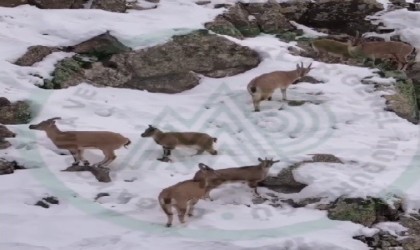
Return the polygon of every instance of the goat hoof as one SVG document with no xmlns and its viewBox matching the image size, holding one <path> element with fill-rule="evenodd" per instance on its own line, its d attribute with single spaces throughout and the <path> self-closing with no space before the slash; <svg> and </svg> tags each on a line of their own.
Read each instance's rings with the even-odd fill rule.
<svg viewBox="0 0 420 250">
<path fill-rule="evenodd" d="M 192 217 L 194 215 L 192 214 L 188 214 L 189 217 Z"/>
<path fill-rule="evenodd" d="M 167 225 L 166 223 L 166 227 L 171 227 L 171 224 L 168 223 Z"/>
<path fill-rule="evenodd" d="M 156 159 L 163 162 L 170 162 L 171 160 L 169 158 L 165 157 L 163 158 Z"/>
</svg>

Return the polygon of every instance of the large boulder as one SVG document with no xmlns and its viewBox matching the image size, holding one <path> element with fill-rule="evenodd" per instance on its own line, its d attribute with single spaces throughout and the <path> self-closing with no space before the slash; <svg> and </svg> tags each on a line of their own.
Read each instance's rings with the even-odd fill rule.
<svg viewBox="0 0 420 250">
<path fill-rule="evenodd" d="M 0 3 L 0 7 L 14 7 L 25 4 L 28 4 L 28 0 L 1 0 Z"/>
<path fill-rule="evenodd" d="M 40 45 L 38 46 L 32 46 L 28 47 L 28 49 L 26 53 L 16 60 L 15 64 L 21 66 L 31 66 L 36 63 L 42 61 L 45 57 L 54 52 L 55 52 L 59 51 L 59 48 L 55 47 L 42 46 Z"/>
<path fill-rule="evenodd" d="M 101 9 L 107 11 L 124 13 L 127 9 L 127 5 L 126 0 L 93 0 L 91 7 L 93 9 Z"/>
<path fill-rule="evenodd" d="M 111 35 L 109 31 L 104 33 L 87 40 L 74 46 L 70 46 L 65 48 L 67 52 L 72 52 L 85 55 L 92 56 L 96 57 L 98 60 L 102 60 L 108 58 L 113 55 L 116 54 L 131 51 L 131 48 L 128 47 L 121 43 L 118 39 Z"/>
<path fill-rule="evenodd" d="M 295 21 L 300 20 L 300 18 L 304 15 L 312 1 L 310 0 L 290 0 L 288 1 L 282 1 L 279 3 L 281 7 L 280 11 L 281 11 L 284 16 L 290 20 L 294 20 Z"/>
<path fill-rule="evenodd" d="M 9 130 L 6 126 L 2 125 L 0 125 L 0 150 L 6 149 L 10 147 L 11 145 L 12 144 L 4 139 L 6 138 L 12 138 L 16 136 L 16 134 Z"/>
<path fill-rule="evenodd" d="M 30 107 L 28 103 L 24 101 L 18 101 L 14 103 L 12 103 L 5 98 L 3 97 L 1 98 L 0 107 L 0 123 L 8 125 L 9 124 L 27 124 L 31 119 L 31 114 Z"/>
<path fill-rule="evenodd" d="M 365 20 L 366 17 L 384 9 L 383 5 L 374 0 L 320 0 L 309 4 L 307 10 L 301 17 L 298 22 L 311 27 L 322 28 L 327 28 L 328 30 L 340 32 L 349 34 L 353 34 L 357 31 L 364 33 L 371 30 L 373 26 L 369 21 Z"/>
<path fill-rule="evenodd" d="M 243 39 L 243 36 L 241 32 L 230 22 L 224 17 L 222 16 L 217 16 L 214 21 L 206 23 L 205 22 L 205 27 L 210 30 L 218 34 L 220 34 L 234 37 L 239 39 Z"/>
<path fill-rule="evenodd" d="M 15 170 L 20 169 L 26 169 L 22 166 L 18 165 L 16 161 L 9 161 L 5 159 L 1 158 L 0 159 L 0 175 L 10 174 L 14 173 Z"/>
<path fill-rule="evenodd" d="M 337 199 L 334 203 L 330 204 L 328 211 L 328 217 L 334 220 L 351 221 L 369 227 L 376 223 L 380 222 L 389 221 L 397 221 L 400 217 L 401 204 L 400 200 L 396 201 L 393 205 L 393 207 L 387 204 L 379 198 L 367 197 L 366 199 L 360 198 L 342 198 Z"/>
<path fill-rule="evenodd" d="M 261 32 L 272 34 L 280 34 L 284 32 L 291 31 L 296 29 L 283 14 L 282 8 L 279 3 L 273 1 L 269 1 L 265 3 L 254 3 L 246 4 L 245 8 L 251 16 L 256 17 L 257 23 L 260 28 Z"/>
<path fill-rule="evenodd" d="M 50 88 L 62 88 L 75 85 L 81 82 L 86 81 L 97 86 L 106 86 L 146 90 L 151 92 L 176 93 L 192 88 L 199 83 L 199 78 L 196 73 L 216 78 L 236 75 L 257 66 L 261 60 L 258 54 L 247 47 L 241 46 L 222 37 L 211 34 L 206 30 L 199 30 L 188 34 L 175 36 L 172 40 L 164 44 L 137 51 L 122 51 L 107 58 L 90 63 L 76 58 L 69 58 L 59 62 L 53 74 L 53 79 L 47 82 L 43 87 Z"/>
<path fill-rule="evenodd" d="M 231 36 L 238 38 L 249 37 L 254 37 L 260 34 L 261 32 L 271 34 L 281 34 L 285 32 L 296 30 L 296 29 L 283 14 L 282 7 L 277 2 L 271 1 L 272 2 L 260 3 L 252 3 L 248 4 L 244 3 L 238 3 L 232 6 L 224 13 L 216 17 L 214 21 L 205 24 L 206 28 L 216 33 Z"/>
<path fill-rule="evenodd" d="M 76 9 L 83 8 L 83 3 L 84 5 L 85 0 L 28 0 L 29 4 L 34 5 L 39 8 L 44 9 Z"/>
</svg>

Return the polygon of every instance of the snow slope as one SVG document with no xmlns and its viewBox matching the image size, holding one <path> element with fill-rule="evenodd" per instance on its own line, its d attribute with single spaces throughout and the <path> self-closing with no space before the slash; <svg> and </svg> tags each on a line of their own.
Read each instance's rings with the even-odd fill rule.
<svg viewBox="0 0 420 250">
<path fill-rule="evenodd" d="M 211 9 L 181 0 L 162 1 L 158 9 L 120 14 L 96 10 L 41 10 L 28 6 L 22 6 L 12 9 L 0 8 L 0 59 L 1 92 L 11 100 L 29 99 L 34 103 L 36 115 L 32 124 L 57 115 L 64 119 L 56 123 L 62 130 L 110 130 L 119 132 L 130 138 L 133 143 L 128 149 L 119 149 L 117 158 L 112 164 L 111 183 L 98 183 L 90 174 L 60 172 L 72 162 L 71 156 L 61 155 L 44 133 L 28 130 L 27 125 L 7 126 L 19 135 L 11 140 L 14 148 L 0 153 L 6 158 L 15 159 L 32 169 L 1 176 L 0 194 L 0 249 L 16 250 L 51 249 L 199 249 L 328 249 L 369 249 L 362 243 L 351 238 L 355 235 L 373 233 L 376 229 L 368 229 L 354 223 L 328 220 L 325 212 L 309 208 L 273 207 L 266 204 L 252 205 L 252 190 L 240 184 L 228 185 L 212 192 L 213 201 L 199 201 L 195 215 L 183 226 L 175 219 L 174 228 L 164 228 L 166 217 L 158 206 L 156 198 L 161 189 L 193 176 L 199 162 L 218 168 L 237 166 L 257 163 L 257 157 L 273 157 L 283 160 L 270 170 L 272 175 L 290 164 L 310 157 L 314 153 L 331 153 L 343 159 L 345 164 L 308 164 L 295 171 L 298 180 L 309 185 L 298 194 L 276 194 L 282 198 L 297 199 L 322 195 L 329 201 L 341 195 L 360 197 L 369 195 L 387 197 L 394 193 L 402 195 L 408 208 L 420 209 L 418 157 L 418 127 L 382 109 L 386 106 L 380 92 L 374 92 L 372 87 L 361 83 L 362 78 L 375 75 L 374 70 L 337 64 L 329 65 L 313 61 L 314 70 L 310 74 L 326 84 L 301 83 L 288 89 L 288 99 L 308 101 L 303 106 L 291 106 L 279 101 L 282 94 L 276 93 L 272 102 L 264 102 L 259 113 L 252 112 L 251 100 L 246 91 L 246 84 L 257 75 L 279 69 L 291 69 L 302 60 L 306 66 L 313 60 L 289 55 L 287 49 L 288 45 L 268 35 L 242 40 L 230 39 L 240 44 L 251 47 L 263 55 L 264 60 L 258 67 L 238 75 L 221 79 L 203 78 L 201 84 L 193 89 L 176 95 L 156 94 L 135 90 L 91 87 L 88 83 L 61 90 L 43 90 L 34 85 L 40 82 L 32 74 L 48 77 L 57 61 L 72 54 L 57 52 L 32 67 L 18 67 L 11 63 L 32 45 L 70 45 L 90 38 L 107 30 L 126 44 L 137 49 L 168 41 L 172 35 L 203 27 L 204 22 L 212 20 L 222 9 Z M 218 156 L 205 155 L 193 157 L 194 151 L 173 151 L 174 163 L 170 164 L 156 161 L 163 151 L 150 139 L 142 139 L 140 135 L 150 123 L 167 130 L 189 131 L 203 131 L 218 137 Z M 61 203 L 46 209 L 31 205 L 46 195 L 56 195 Z M 86 153 L 87 160 L 96 162 L 102 160 L 101 152 L 92 150 Z M 392 15 L 392 20 L 404 20 L 407 13 L 399 11 Z M 103 192 L 111 194 L 94 201 L 96 195 Z M 270 191 L 260 187 L 260 192 L 267 196 Z M 385 79 L 382 84 L 389 84 L 393 79 Z M 401 32 L 411 33 L 411 27 Z"/>
</svg>

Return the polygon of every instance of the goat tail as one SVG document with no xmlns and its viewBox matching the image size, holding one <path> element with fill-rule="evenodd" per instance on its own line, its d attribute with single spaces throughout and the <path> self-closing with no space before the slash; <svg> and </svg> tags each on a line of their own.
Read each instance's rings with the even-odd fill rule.
<svg viewBox="0 0 420 250">
<path fill-rule="evenodd" d="M 247 87 L 248 92 L 252 95 L 253 94 L 257 91 L 257 89 L 255 85 L 255 82 L 253 81 L 251 81 L 249 85 Z"/>
<path fill-rule="evenodd" d="M 172 215 L 171 206 L 171 199 L 169 198 L 163 198 L 159 197 L 159 203 L 163 211 L 166 215 Z"/>
<path fill-rule="evenodd" d="M 127 141 L 124 145 L 125 148 L 127 148 L 127 146 L 131 144 L 131 142 L 128 138 Z"/>
<path fill-rule="evenodd" d="M 213 142 L 217 143 L 215 142 L 217 142 L 217 138 L 216 137 L 212 137 Z"/>
</svg>

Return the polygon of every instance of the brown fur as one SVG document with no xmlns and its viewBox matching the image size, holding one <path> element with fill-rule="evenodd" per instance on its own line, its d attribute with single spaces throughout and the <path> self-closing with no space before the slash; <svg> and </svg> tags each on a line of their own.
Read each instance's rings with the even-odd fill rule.
<svg viewBox="0 0 420 250">
<path fill-rule="evenodd" d="M 239 167 L 228 168 L 215 170 L 219 177 L 218 179 L 211 182 L 207 189 L 206 195 L 205 197 L 210 199 L 209 192 L 214 189 L 223 184 L 233 182 L 246 182 L 250 188 L 254 189 L 255 194 L 259 195 L 257 189 L 257 185 L 267 177 L 269 169 L 275 163 L 279 162 L 279 160 L 273 161 L 275 160 L 264 159 L 258 158 L 259 164 L 255 165 Z M 206 170 L 213 169 L 202 163 L 199 163 L 200 170 L 195 173 L 193 180 L 202 180 L 204 177 L 204 173 L 203 169 Z"/>
<path fill-rule="evenodd" d="M 311 46 L 318 55 L 323 54 L 325 54 L 339 58 L 340 62 L 344 62 L 345 58 L 349 58 L 351 56 L 348 52 L 348 44 L 346 43 L 341 42 L 329 39 L 319 39 L 311 42 Z"/>
<path fill-rule="evenodd" d="M 159 204 L 164 212 L 167 216 L 168 220 L 166 226 L 169 227 L 172 225 L 173 219 L 172 207 L 176 208 L 178 214 L 178 218 L 181 223 L 185 223 L 185 214 L 188 214 L 188 216 L 192 216 L 193 214 L 194 205 L 200 200 L 198 199 L 203 199 L 211 182 L 218 178 L 218 174 L 212 169 L 203 169 L 200 165 L 200 170 L 202 170 L 202 178 L 199 180 L 186 180 L 166 188 L 161 191 L 158 197 Z"/>
<path fill-rule="evenodd" d="M 74 159 L 73 167 L 83 161 L 85 165 L 89 165 L 89 162 L 83 158 L 83 151 L 90 148 L 99 149 L 104 153 L 106 159 L 96 164 L 101 167 L 104 167 L 110 164 L 116 157 L 114 151 L 123 146 L 125 147 L 131 143 L 129 139 L 121 135 L 122 134 L 106 131 L 60 131 L 54 121 L 62 118 L 56 117 L 41 122 L 38 124 L 33 124 L 29 126 L 29 129 L 40 130 L 45 131 L 47 135 L 57 148 L 69 150 Z"/>
<path fill-rule="evenodd" d="M 214 149 L 214 144 L 218 139 L 213 137 L 205 133 L 193 132 L 163 132 L 157 128 L 150 125 L 141 135 L 143 137 L 152 137 L 157 144 L 162 146 L 164 152 L 163 157 L 157 160 L 168 161 L 171 151 L 178 147 L 194 147 L 198 149 L 197 154 L 201 154 L 205 151 L 213 155 L 217 155 L 217 150 Z"/>
<path fill-rule="evenodd" d="M 248 92 L 252 97 L 254 108 L 256 112 L 260 111 L 260 102 L 264 100 L 271 100 L 274 92 L 277 88 L 281 88 L 283 100 L 287 100 L 286 91 L 289 86 L 294 82 L 298 80 L 310 72 L 312 63 L 306 68 L 304 67 L 302 62 L 301 65 L 295 65 L 298 67 L 294 70 L 288 71 L 276 71 L 268 73 L 263 74 L 251 80 L 247 87 Z"/>
<path fill-rule="evenodd" d="M 415 51 L 414 47 L 408 44 L 402 42 L 394 41 L 363 41 L 357 32 L 356 36 L 349 45 L 348 48 L 349 53 L 354 56 L 361 56 L 373 60 L 373 64 L 375 65 L 375 59 L 391 59 L 395 60 L 398 64 L 398 70 L 406 70 L 409 63 L 408 60 L 408 56 Z"/>
</svg>

